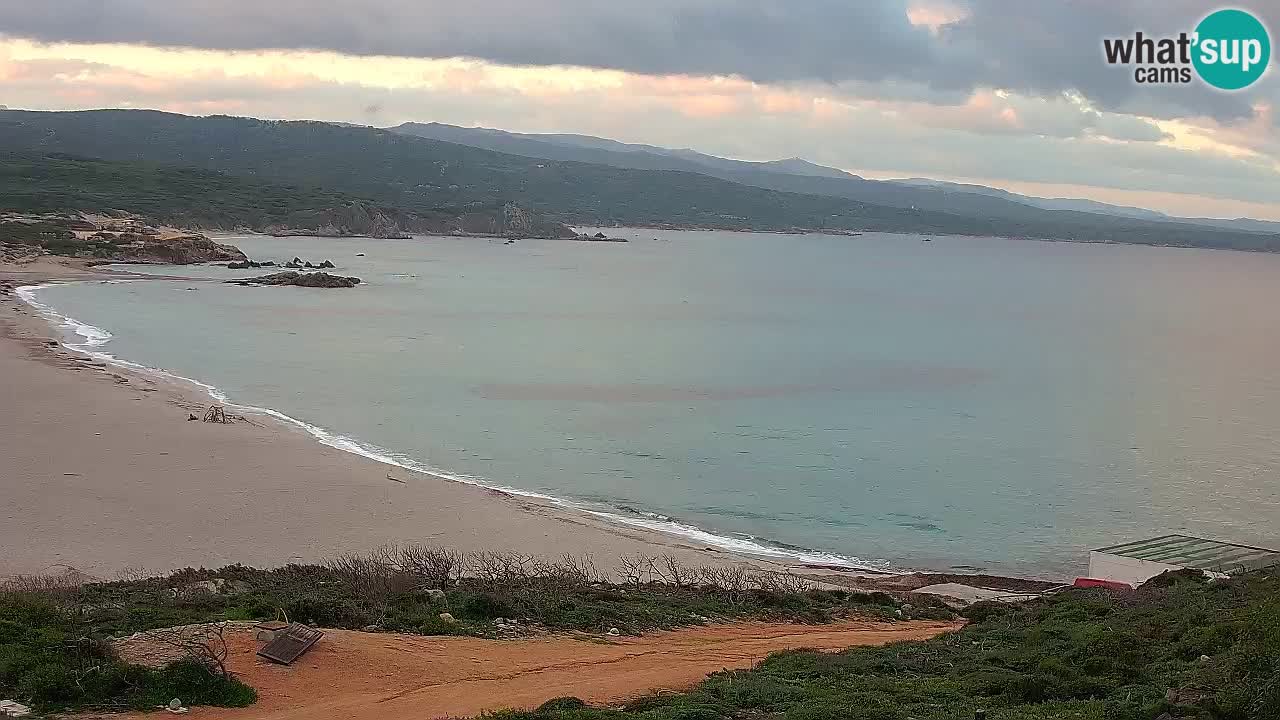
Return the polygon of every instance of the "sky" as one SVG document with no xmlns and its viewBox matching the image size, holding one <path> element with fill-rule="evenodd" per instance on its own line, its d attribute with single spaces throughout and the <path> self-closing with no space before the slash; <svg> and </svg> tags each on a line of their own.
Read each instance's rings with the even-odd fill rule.
<svg viewBox="0 0 1280 720">
<path fill-rule="evenodd" d="M 380 126 L 429 121 L 518 131 L 581 133 L 756 161 L 798 156 L 873 178 L 923 177 L 991 185 L 1040 196 L 1080 197 L 1157 209 L 1177 215 L 1280 219 L 1280 81 L 1274 68 L 1248 89 L 1225 93 L 1202 84 L 1155 86 L 1135 84 L 1132 71 L 1104 63 L 1102 38 L 1189 32 L 1218 5 L 1186 0 L 468 0 L 0 0 L 0 105 L 28 109 L 150 108 L 185 113 L 338 121 Z M 1230 5 L 1249 10 L 1270 27 L 1273 42 L 1280 27 L 1280 0 L 1248 0 Z"/>
</svg>

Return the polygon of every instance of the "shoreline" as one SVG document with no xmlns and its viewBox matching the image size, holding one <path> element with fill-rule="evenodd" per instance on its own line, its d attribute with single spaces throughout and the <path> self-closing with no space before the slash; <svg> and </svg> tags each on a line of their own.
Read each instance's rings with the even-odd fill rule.
<svg viewBox="0 0 1280 720">
<path fill-rule="evenodd" d="M 1202 245 L 1184 245 L 1165 243 L 1144 243 L 1115 240 L 1085 240 L 1069 238 L 1047 238 L 1011 235 L 971 234 L 946 231 L 935 232 L 874 230 L 807 229 L 789 230 L 768 230 L 712 227 L 649 225 L 600 226 L 585 224 L 569 226 L 577 230 L 655 230 L 677 232 L 726 232 L 777 235 L 825 235 L 833 237 L 857 237 L 867 235 L 889 235 L 916 238 L 950 238 L 993 239 L 1013 241 L 1076 245 L 1107 246 L 1236 252 L 1256 254 L 1280 254 L 1280 249 L 1221 247 Z M 1242 231 L 1264 235 L 1277 234 L 1261 231 Z"/>
<path fill-rule="evenodd" d="M 534 520 L 543 542 L 468 545 L 454 541 L 460 537 L 476 542 L 478 533 L 502 527 L 490 513 L 472 513 L 473 517 L 451 517 L 454 532 L 409 534 L 389 533 L 379 542 L 329 548 L 328 553 L 368 550 L 388 542 L 428 541 L 461 549 L 508 550 L 516 546 L 531 554 L 553 556 L 596 549 L 611 555 L 675 553 L 689 564 L 744 563 L 772 569 L 878 574 L 889 572 L 889 568 L 820 552 L 795 551 L 718 535 L 672 521 L 602 511 L 561 498 L 485 483 L 477 479 L 444 473 L 270 409 L 232 403 L 215 388 L 200 381 L 123 360 L 94 349 L 110 340 L 110 333 L 98 333 L 31 298 L 31 288 L 71 282 L 159 279 L 197 279 L 96 270 L 83 263 L 43 260 L 27 265 L 0 265 L 0 279 L 12 292 L 0 304 L 0 360 L 10 366 L 15 346 L 26 345 L 28 360 L 72 376 L 68 366 L 95 367 L 118 390 L 136 381 L 143 392 L 194 413 L 212 400 L 240 413 L 267 418 L 267 426 L 250 426 L 275 442 L 303 440 L 311 449 L 291 448 L 294 453 L 315 454 L 316 450 L 331 450 L 358 466 L 351 470 L 368 474 L 374 467 L 385 473 L 383 483 L 399 485 L 441 485 L 487 503 L 502 499 L 503 509 L 520 513 L 525 525 Z M 39 561 L 39 553 L 26 552 L 0 562 L 0 575 L 36 573 L 61 566 L 92 574 L 138 567 L 139 563 L 122 561 L 108 568 L 102 559 L 86 563 L 55 553 Z M 169 560 L 147 569 L 166 570 L 218 561 L 172 554 Z M 73 343 L 46 335 L 74 328 L 87 342 Z M 19 546 L 33 537 L 6 538 L 6 545 Z M 263 560 L 236 556 L 230 561 L 263 564 Z M 340 511 L 328 514 L 327 523 L 346 519 Z M 163 423 L 163 414 L 158 412 L 146 425 Z M 21 402 L 11 402 L 20 417 L 26 409 Z M 392 475 L 410 473 L 410 483 Z M 20 427 L 4 435 L 18 439 Z M 8 499 L 4 505 L 24 509 Z M 323 558 L 313 555 L 301 557 L 315 561 Z M 405 508 L 410 515 L 423 508 Z"/>
</svg>

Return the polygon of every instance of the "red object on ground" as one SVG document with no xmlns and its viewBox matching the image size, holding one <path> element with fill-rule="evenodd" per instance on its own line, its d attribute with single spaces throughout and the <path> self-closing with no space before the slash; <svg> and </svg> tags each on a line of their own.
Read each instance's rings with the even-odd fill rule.
<svg viewBox="0 0 1280 720">
<path fill-rule="evenodd" d="M 1126 591 L 1134 589 L 1132 585 L 1123 582 L 1092 578 L 1086 578 L 1082 577 L 1077 579 L 1073 582 L 1075 587 L 1088 588 L 1100 587 L 1115 590 L 1121 590 Z"/>
</svg>

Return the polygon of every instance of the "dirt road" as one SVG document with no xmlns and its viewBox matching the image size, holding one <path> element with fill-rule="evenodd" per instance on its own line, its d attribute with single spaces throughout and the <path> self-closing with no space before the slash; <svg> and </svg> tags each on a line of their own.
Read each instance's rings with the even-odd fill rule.
<svg viewBox="0 0 1280 720">
<path fill-rule="evenodd" d="M 771 652 L 797 648 L 831 650 L 931 637 L 958 626 L 934 622 L 879 623 L 864 621 L 847 621 L 821 626 L 752 623 L 653 633 L 639 638 L 597 638 L 558 636 L 502 641 L 454 637 L 428 637 L 329 631 L 321 642 L 292 667 L 276 666 L 254 657 L 258 646 L 247 632 L 230 635 L 232 669 L 259 692 L 259 703 L 247 709 L 192 709 L 192 718 L 232 720 L 342 718 L 349 720 L 424 720 L 445 717 L 471 717 L 489 709 L 534 707 L 553 697 L 575 696 L 594 704 L 614 703 L 654 691 L 685 689 L 712 672 L 728 668 L 748 668 Z"/>
</svg>

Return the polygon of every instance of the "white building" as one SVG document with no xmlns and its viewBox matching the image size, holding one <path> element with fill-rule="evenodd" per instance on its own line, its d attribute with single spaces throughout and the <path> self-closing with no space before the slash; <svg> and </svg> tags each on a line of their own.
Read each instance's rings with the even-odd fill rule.
<svg viewBox="0 0 1280 720">
<path fill-rule="evenodd" d="M 1170 570 L 1197 569 L 1214 578 L 1221 578 L 1280 565 L 1280 551 L 1276 551 L 1180 535 L 1168 535 L 1157 538 L 1118 545 L 1090 551 L 1089 578 L 1125 583 L 1136 586 L 1157 575 Z"/>
</svg>

